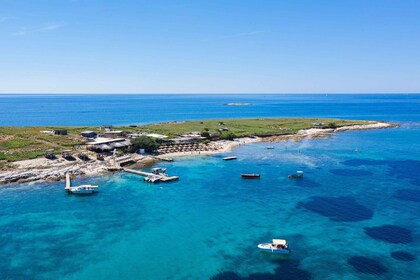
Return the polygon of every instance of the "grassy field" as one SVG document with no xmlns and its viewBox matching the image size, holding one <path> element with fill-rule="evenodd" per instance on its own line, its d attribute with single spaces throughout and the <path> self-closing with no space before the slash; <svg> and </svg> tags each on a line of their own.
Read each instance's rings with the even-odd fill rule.
<svg viewBox="0 0 420 280">
<path fill-rule="evenodd" d="M 195 131 L 202 132 L 206 131 L 215 138 L 241 137 L 254 135 L 259 136 L 290 134 L 302 129 L 311 128 L 315 122 L 325 123 L 324 126 L 333 125 L 337 127 L 347 125 L 362 124 L 367 122 L 361 121 L 330 119 L 304 118 L 258 118 L 256 119 L 228 119 L 197 121 L 176 122 L 145 125 L 135 127 L 127 126 L 116 126 L 113 130 L 123 130 L 129 132 L 143 132 L 163 134 L 172 137 L 186 133 Z M 103 133 L 99 127 L 0 127 L 0 161 L 9 162 L 26 159 L 32 159 L 44 154 L 46 150 L 51 150 L 57 153 L 67 150 L 75 149 L 80 145 L 82 146 L 88 141 L 79 135 L 81 131 L 90 130 L 99 133 Z M 68 131 L 68 135 L 63 136 L 57 135 L 51 135 L 40 132 L 54 129 L 64 129 Z M 228 129 L 225 131 L 219 131 L 223 129 Z"/>
</svg>

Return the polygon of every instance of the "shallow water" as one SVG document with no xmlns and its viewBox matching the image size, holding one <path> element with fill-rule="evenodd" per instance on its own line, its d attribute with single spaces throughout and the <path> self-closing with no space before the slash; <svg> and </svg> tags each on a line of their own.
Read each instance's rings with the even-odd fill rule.
<svg viewBox="0 0 420 280">
<path fill-rule="evenodd" d="M 418 189 L 419 172 L 407 173 L 395 167 L 395 163 L 419 164 L 419 144 L 414 137 L 420 135 L 418 127 L 396 129 L 343 132 L 329 139 L 274 143 L 258 143 L 240 146 L 231 153 L 239 157 L 237 161 L 223 161 L 222 157 L 230 154 L 205 157 L 178 159 L 171 163 L 161 163 L 170 173 L 182 177 L 179 181 L 167 184 L 146 184 L 136 175 L 122 173 L 94 178 L 77 179 L 75 183 L 92 182 L 101 186 L 100 194 L 88 197 L 68 196 L 63 191 L 63 183 L 46 183 L 24 184 L 0 189 L 0 231 L 1 237 L 0 256 L 3 261 L 0 265 L 2 278 L 9 279 L 232 279 L 268 279 L 280 276 L 285 279 L 415 279 L 420 274 L 418 257 L 411 261 L 398 260 L 391 256 L 392 252 L 403 251 L 414 256 L 419 256 L 419 201 L 402 199 L 397 193 L 402 189 Z M 274 256 L 256 251 L 256 245 L 272 238 L 287 238 L 293 251 L 290 256 Z M 370 171 L 362 176 L 335 174 L 330 170 L 348 170 Z M 306 172 L 302 180 L 289 180 L 286 175 L 301 169 Z M 261 173 L 261 180 L 240 179 L 240 173 Z M 394 142 L 403 131 L 407 135 L 404 143 Z M 381 146 L 373 145 L 381 138 Z M 410 153 L 401 146 L 410 147 Z M 265 149 L 274 145 L 275 149 Z"/>
<path fill-rule="evenodd" d="M 180 181 L 167 184 L 146 184 L 139 176 L 123 173 L 76 179 L 74 184 L 93 183 L 102 186 L 98 195 L 84 197 L 70 196 L 63 192 L 64 183 L 30 183 L 0 188 L 0 279 L 286 279 L 418 279 L 420 274 L 419 246 L 420 134 L 419 95 L 403 95 L 289 96 L 285 95 L 169 96 L 93 96 L 31 97 L 34 102 L 20 102 L 20 97 L 2 95 L 0 99 L 0 125 L 86 125 L 142 123 L 156 121 L 231 117 L 306 116 L 340 117 L 354 119 L 379 119 L 399 122 L 402 127 L 394 129 L 343 132 L 326 139 L 311 140 L 305 139 L 300 142 L 260 143 L 238 146 L 233 152 L 220 155 L 179 159 L 157 165 L 167 167 L 170 175 L 180 175 Z M 289 256 L 274 256 L 257 251 L 256 245 L 272 238 L 286 238 L 293 250 Z M 259 180 L 241 180 L 240 173 L 261 173 Z M 306 173 L 302 180 L 289 180 L 286 175 L 302 170 Z M 250 102 L 253 106 L 237 107 L 222 106 L 229 102 Z M 238 156 L 236 161 L 222 161 L 228 155 Z M 157 111 L 159 101 L 166 106 L 164 110 Z M 124 107 L 126 114 L 119 114 Z M 50 102 L 55 106 L 45 107 Z"/>
</svg>

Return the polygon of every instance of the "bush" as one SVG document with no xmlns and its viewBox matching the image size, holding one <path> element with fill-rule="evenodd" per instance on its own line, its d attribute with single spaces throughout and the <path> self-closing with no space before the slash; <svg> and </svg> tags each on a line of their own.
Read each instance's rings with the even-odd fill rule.
<svg viewBox="0 0 420 280">
<path fill-rule="evenodd" d="M 155 139 L 150 137 L 145 136 L 141 136 L 131 140 L 132 145 L 130 149 L 132 153 L 133 152 L 137 152 L 139 149 L 143 149 L 147 152 L 153 152 L 157 150 L 158 146 Z"/>
<path fill-rule="evenodd" d="M 201 136 L 206 138 L 209 139 L 210 137 L 210 132 L 209 134 L 208 130 L 205 130 L 201 132 Z"/>
<path fill-rule="evenodd" d="M 329 128 L 335 128 L 338 126 L 334 123 L 328 123 L 327 126 Z"/>
<path fill-rule="evenodd" d="M 232 139 L 236 138 L 236 135 L 232 132 L 222 132 L 220 136 L 220 139 L 230 140 L 234 140 Z"/>
</svg>

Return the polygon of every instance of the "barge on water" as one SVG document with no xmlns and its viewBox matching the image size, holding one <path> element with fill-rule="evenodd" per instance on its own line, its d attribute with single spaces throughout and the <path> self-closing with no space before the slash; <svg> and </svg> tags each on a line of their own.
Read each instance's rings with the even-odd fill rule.
<svg viewBox="0 0 420 280">
<path fill-rule="evenodd" d="M 241 177 L 245 179 L 258 179 L 260 178 L 260 174 L 241 174 Z"/>
</svg>

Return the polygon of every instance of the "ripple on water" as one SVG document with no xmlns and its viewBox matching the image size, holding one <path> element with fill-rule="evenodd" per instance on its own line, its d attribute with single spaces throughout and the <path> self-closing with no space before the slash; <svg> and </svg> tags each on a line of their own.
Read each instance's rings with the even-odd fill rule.
<svg viewBox="0 0 420 280">
<path fill-rule="evenodd" d="M 415 260 L 415 256 L 414 255 L 404 251 L 395 251 L 391 253 L 391 257 L 397 260 L 408 262 Z"/>
<path fill-rule="evenodd" d="M 406 244 L 412 242 L 413 239 L 411 230 L 403 227 L 391 225 L 383 225 L 385 226 L 371 227 L 365 227 L 364 230 L 367 235 L 374 239 L 380 240 L 388 243 L 399 244 Z"/>
<path fill-rule="evenodd" d="M 383 160 L 359 159 L 350 159 L 352 160 L 348 160 L 341 162 L 344 165 L 356 167 L 362 166 L 364 165 L 368 166 L 383 165 L 387 162 Z"/>
<path fill-rule="evenodd" d="M 420 202 L 420 190 L 414 189 L 400 189 L 402 190 L 398 190 L 394 193 L 394 197 L 400 200 L 407 201 Z"/>
<path fill-rule="evenodd" d="M 304 178 L 305 179 L 294 180 L 295 185 L 302 187 L 311 187 L 309 188 L 320 187 L 321 185 L 321 184 L 315 181 L 310 179 Z"/>
<path fill-rule="evenodd" d="M 298 203 L 298 207 L 302 207 L 308 210 L 319 214 L 323 216 L 328 217 L 333 221 L 353 222 L 371 219 L 373 215 L 373 211 L 362 205 L 356 202 L 356 200 L 352 197 L 323 197 L 313 196 L 307 201 Z"/>
<path fill-rule="evenodd" d="M 330 172 L 336 175 L 343 176 L 366 176 L 373 175 L 373 173 L 369 171 L 364 170 L 348 169 L 331 169 Z"/>
<path fill-rule="evenodd" d="M 347 262 L 349 264 L 357 271 L 361 273 L 368 274 L 380 275 L 384 274 L 388 272 L 388 269 L 378 261 L 373 259 L 362 256 L 355 256 L 348 259 Z"/>
</svg>

